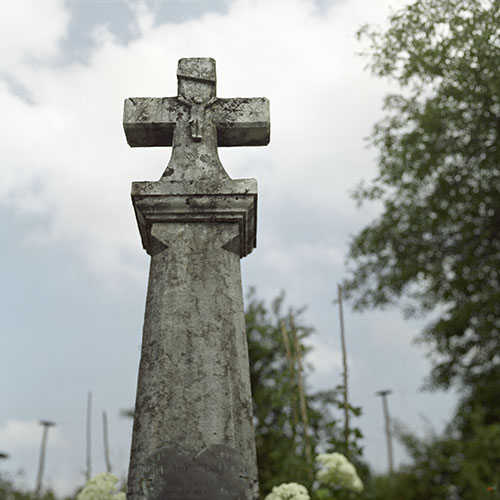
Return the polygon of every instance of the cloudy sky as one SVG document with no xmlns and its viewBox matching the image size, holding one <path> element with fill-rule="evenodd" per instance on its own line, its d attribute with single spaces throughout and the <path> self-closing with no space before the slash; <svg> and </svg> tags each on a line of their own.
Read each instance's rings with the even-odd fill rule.
<svg viewBox="0 0 500 500">
<path fill-rule="evenodd" d="M 360 180 L 375 175 L 375 152 L 366 148 L 364 139 L 381 113 L 382 98 L 389 87 L 367 74 L 354 33 L 363 22 L 383 24 L 388 12 L 402 3 L 395 0 L 0 0 L 0 201 L 2 278 L 0 282 L 1 333 L 0 356 L 0 450 L 11 456 L 0 464 L 0 469 L 30 490 L 35 484 L 41 433 L 39 418 L 58 422 L 49 437 L 45 484 L 67 494 L 82 483 L 85 464 L 85 412 L 87 392 L 93 391 L 93 472 L 103 471 L 101 411 L 108 411 L 112 465 L 118 476 L 126 475 L 132 422 L 119 416 L 119 411 L 134 404 L 149 258 L 142 249 L 129 195 L 132 180 L 158 180 L 170 156 L 169 149 L 129 149 L 121 127 L 123 99 L 129 96 L 176 96 L 176 68 L 179 57 L 213 57 L 217 60 L 218 96 L 267 96 L 271 103 L 271 144 L 264 148 L 236 148 L 219 151 L 224 166 L 233 178 L 256 177 L 259 185 L 258 248 L 242 261 L 243 287 L 256 286 L 259 297 L 269 301 L 284 289 L 290 306 L 308 305 L 303 321 L 316 328 L 309 360 L 315 368 L 308 381 L 313 389 L 328 388 L 341 383 L 338 311 L 333 304 L 337 284 L 345 274 L 344 262 L 349 238 L 376 215 L 377 207 L 357 208 L 349 193 Z M 453 396 L 418 391 L 429 368 L 423 350 L 411 344 L 423 321 L 405 321 L 396 310 L 352 314 L 347 304 L 345 314 L 353 404 L 363 406 L 364 415 L 357 421 L 365 435 L 365 457 L 377 472 L 387 467 L 381 402 L 374 392 L 390 387 L 394 392 L 389 401 L 392 415 L 422 433 L 428 420 L 439 429 L 452 412 Z M 396 461 L 405 459 L 402 450 L 396 446 Z"/>
</svg>

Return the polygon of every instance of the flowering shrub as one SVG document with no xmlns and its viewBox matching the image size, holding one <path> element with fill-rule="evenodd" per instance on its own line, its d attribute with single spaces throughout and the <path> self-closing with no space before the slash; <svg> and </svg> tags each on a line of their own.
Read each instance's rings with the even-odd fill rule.
<svg viewBox="0 0 500 500">
<path fill-rule="evenodd" d="M 353 464 L 350 463 L 345 456 L 339 453 L 331 453 L 327 454 L 321 454 L 316 457 L 316 461 L 322 468 L 317 472 L 316 477 L 317 480 L 327 485 L 341 487 L 348 489 L 355 492 L 361 492 L 363 489 L 363 484 L 359 477 Z"/>
<path fill-rule="evenodd" d="M 76 500 L 125 500 L 125 492 L 116 492 L 116 485 L 118 481 L 117 477 L 112 474 L 106 473 L 101 473 L 88 481 L 82 490 L 77 495 Z"/>
<path fill-rule="evenodd" d="M 310 498 L 307 490 L 304 486 L 297 483 L 284 483 L 278 486 L 273 487 L 271 492 L 265 498 L 265 500 L 310 500 Z"/>
</svg>

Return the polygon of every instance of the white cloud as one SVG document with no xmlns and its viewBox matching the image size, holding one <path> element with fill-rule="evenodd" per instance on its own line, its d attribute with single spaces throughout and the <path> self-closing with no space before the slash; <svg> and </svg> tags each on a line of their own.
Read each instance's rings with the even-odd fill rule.
<svg viewBox="0 0 500 500">
<path fill-rule="evenodd" d="M 307 345 L 313 349 L 308 354 L 306 359 L 314 366 L 314 374 L 321 375 L 319 376 L 337 374 L 342 365 L 341 351 L 331 342 L 328 342 L 315 334 L 307 339 Z M 330 382 L 330 388 L 332 385 L 331 380 Z"/>
<path fill-rule="evenodd" d="M 148 33 L 153 27 L 155 23 L 153 12 L 149 9 L 145 1 L 141 0 L 138 2 L 134 2 L 133 0 L 129 0 L 127 3 L 134 13 L 135 15 L 134 22 L 132 26 L 130 27 L 132 32 L 136 33 L 138 35 L 142 35 Z"/>
<path fill-rule="evenodd" d="M 228 154 L 228 168 L 234 176 L 250 175 L 258 177 L 264 194 L 273 196 L 273 203 L 285 208 L 295 197 L 316 210 L 356 215 L 346 190 L 371 168 L 371 157 L 363 148 L 362 137 L 366 131 L 367 115 L 376 115 L 383 87 L 363 73 L 362 62 L 355 56 L 356 46 L 353 35 L 362 18 L 355 14 L 360 8 L 376 2 L 379 13 L 387 1 L 356 0 L 332 6 L 327 16 L 320 14 L 312 1 L 300 0 L 275 1 L 239 0 L 231 3 L 227 14 L 212 14 L 180 24 L 154 24 L 145 3 L 135 10 L 140 35 L 126 46 L 101 31 L 95 38 L 97 42 L 87 63 L 54 67 L 49 64 L 33 66 L 25 63 L 25 54 L 53 54 L 66 27 L 67 17 L 58 2 L 50 2 L 49 9 L 54 15 L 39 47 L 23 46 L 16 52 L 16 76 L 34 101 L 30 105 L 12 93 L 6 85 L 0 86 L 0 103 L 9 120 L 3 120 L 0 130 L 0 152 L 4 178 L 1 189 L 4 202 L 20 212 L 39 212 L 48 215 L 48 225 L 29 237 L 33 240 L 70 243 L 94 269 L 122 272 L 129 264 L 123 256 L 136 253 L 140 245 L 128 193 L 131 180 L 154 179 L 159 177 L 170 154 L 169 150 L 153 151 L 128 149 L 121 127 L 122 99 L 130 95 L 176 95 L 176 62 L 181 56 L 208 55 L 216 58 L 218 66 L 219 96 L 266 95 L 272 100 L 272 146 L 258 151 L 243 148 Z M 29 4 L 24 2 L 14 15 L 19 17 Z M 268 166 L 259 169 L 260 158 Z"/>
<path fill-rule="evenodd" d="M 20 420 L 12 419 L 6 421 L 0 429 L 0 440 L 3 450 L 10 450 L 22 448 L 32 448 L 40 446 L 42 435 L 42 428 L 38 421 L 34 420 Z M 61 436 L 57 427 L 50 428 L 50 440 L 52 445 L 57 444 L 61 442 Z"/>
<path fill-rule="evenodd" d="M 410 339 L 414 339 L 420 330 L 416 325 L 404 320 L 404 319 L 400 314 L 395 313 L 391 314 L 379 314 L 377 319 L 372 323 L 371 328 L 368 332 L 374 343 L 387 348 L 398 345 L 401 346 L 408 345 Z"/>
<path fill-rule="evenodd" d="M 13 72 L 19 65 L 55 57 L 59 52 L 59 43 L 66 33 L 69 18 L 65 9 L 63 0 L 44 0 L 43 2 L 30 0 L 3 0 L 0 4 L 0 70 Z"/>
<path fill-rule="evenodd" d="M 284 283 L 288 277 L 293 276 L 294 286 L 301 288 L 307 286 L 314 288 L 318 288 L 324 280 L 325 275 L 339 273 L 341 268 L 344 257 L 340 248 L 333 245 L 328 245 L 321 243 L 312 244 L 299 241 L 295 244 L 285 244 L 273 235 L 269 233 L 263 235 L 262 254 L 260 258 L 261 265 L 267 268 Z"/>
</svg>

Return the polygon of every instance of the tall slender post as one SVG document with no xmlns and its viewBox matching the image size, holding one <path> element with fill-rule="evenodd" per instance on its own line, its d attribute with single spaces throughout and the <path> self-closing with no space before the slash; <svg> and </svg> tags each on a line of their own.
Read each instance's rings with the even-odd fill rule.
<svg viewBox="0 0 500 500">
<path fill-rule="evenodd" d="M 109 451 L 108 430 L 107 415 L 106 411 L 102 411 L 103 427 L 103 434 L 104 456 L 106 465 L 106 469 L 108 473 L 112 473 L 112 468 L 110 460 Z"/>
<path fill-rule="evenodd" d="M 39 423 L 43 426 L 43 430 L 41 448 L 39 462 L 39 466 L 36 487 L 34 495 L 35 499 L 39 499 L 41 494 L 42 486 L 42 482 L 44 469 L 45 459 L 49 428 L 56 425 L 54 422 L 46 421 L 40 421 Z"/>
<path fill-rule="evenodd" d="M 91 423 L 92 401 L 92 393 L 93 392 L 89 391 L 87 401 L 86 431 L 86 478 L 88 482 L 92 477 L 91 470 Z"/>
<path fill-rule="evenodd" d="M 309 432 L 309 427 L 305 395 L 305 391 L 303 379 L 303 374 L 301 349 L 296 329 L 294 323 L 293 319 L 290 315 L 290 320 L 297 364 L 297 379 L 299 392 L 304 438 L 304 447 L 306 460 L 310 467 L 309 470 L 309 475 L 312 480 L 313 478 L 312 461 L 312 453 Z"/>
<path fill-rule="evenodd" d="M 343 365 L 343 383 L 344 389 L 343 394 L 344 398 L 344 436 L 346 456 L 349 456 L 349 414 L 348 391 L 348 369 L 345 337 L 343 313 L 342 292 L 342 288 L 340 284 L 338 284 L 338 296 L 339 310 L 340 330 Z"/>
<path fill-rule="evenodd" d="M 290 373 L 292 380 L 294 386 L 296 381 L 296 376 L 295 361 L 292 352 L 287 331 L 283 319 L 280 322 L 280 327 L 286 352 L 288 362 L 290 370 Z M 294 457 L 296 454 L 296 432 L 298 421 L 298 417 L 296 396 L 295 387 L 293 387 L 291 399 L 292 413 L 292 435 L 293 451 Z"/>
<path fill-rule="evenodd" d="M 387 444 L 388 460 L 389 472 L 392 476 L 394 470 L 393 461 L 392 436 L 391 429 L 391 425 L 389 413 L 387 400 L 387 396 L 393 392 L 390 390 L 382 390 L 375 393 L 382 398 L 383 409 L 385 424 L 385 429 Z"/>
</svg>

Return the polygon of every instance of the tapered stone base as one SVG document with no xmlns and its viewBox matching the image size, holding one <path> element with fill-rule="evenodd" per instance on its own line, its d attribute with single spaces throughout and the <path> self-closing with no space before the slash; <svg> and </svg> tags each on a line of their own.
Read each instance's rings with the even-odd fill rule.
<svg viewBox="0 0 500 500">
<path fill-rule="evenodd" d="M 148 251 L 151 256 L 151 262 L 137 394 L 127 496 L 127 500 L 197 500 L 212 498 L 257 499 L 258 490 L 248 355 L 243 310 L 239 247 L 233 243 L 240 241 L 240 225 L 236 222 L 153 222 L 148 225 Z M 214 457 L 216 476 L 203 482 L 203 471 L 193 465 L 192 484 L 189 489 L 184 485 L 190 476 L 189 464 L 197 462 L 199 454 Z M 183 479 L 173 486 L 169 479 L 177 465 Z M 234 490 L 234 497 L 230 492 L 216 491 L 218 487 Z M 231 488 L 231 481 L 236 481 L 237 487 Z M 158 486 L 164 480 L 165 487 Z"/>
</svg>

